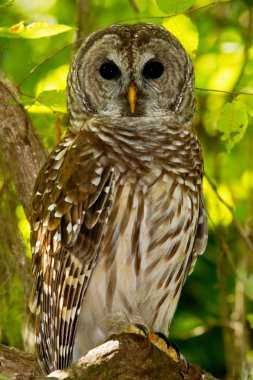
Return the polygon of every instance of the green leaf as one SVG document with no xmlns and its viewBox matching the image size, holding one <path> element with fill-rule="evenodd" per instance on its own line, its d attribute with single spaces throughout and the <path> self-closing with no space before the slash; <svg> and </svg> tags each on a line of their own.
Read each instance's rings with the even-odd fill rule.
<svg viewBox="0 0 253 380">
<path fill-rule="evenodd" d="M 48 24 L 45 22 L 36 22 L 26 26 L 22 20 L 21 22 L 10 27 L 11 28 L 5 27 L 0 27 L 0 37 L 15 38 L 37 39 L 38 38 L 47 37 L 55 35 L 69 31 L 74 29 L 73 27 L 65 25 L 55 24 Z"/>
<path fill-rule="evenodd" d="M 36 99 L 34 97 L 30 96 L 29 96 L 22 94 L 19 98 L 19 103 L 25 105 L 23 106 L 34 104 L 34 103 Z"/>
<path fill-rule="evenodd" d="M 248 313 L 247 315 L 246 313 L 246 318 L 249 323 L 251 329 L 253 329 L 253 314 L 252 313 Z"/>
<path fill-rule="evenodd" d="M 36 99 L 36 100 L 44 105 L 48 106 L 50 108 L 54 111 L 55 111 L 63 113 L 67 113 L 66 102 L 67 104 L 66 97 L 66 91 L 64 90 L 47 90 L 49 91 L 44 91 L 39 94 Z"/>
<path fill-rule="evenodd" d="M 248 118 L 246 105 L 236 99 L 232 103 L 228 103 L 223 106 L 222 112 L 217 122 L 216 129 L 223 133 L 222 140 L 225 140 L 226 146 L 229 153 L 233 147 L 241 140 L 245 132 L 248 125 Z"/>
<path fill-rule="evenodd" d="M 161 11 L 162 11 L 169 15 L 175 15 L 183 12 L 189 8 L 194 4 L 195 0 L 156 0 L 157 4 Z"/>
<path fill-rule="evenodd" d="M 196 26 L 190 19 L 190 18 L 184 15 L 177 15 L 179 16 L 172 17 L 167 20 L 162 25 L 167 29 L 176 37 L 177 37 L 191 57 L 195 57 L 198 46 L 199 38 L 199 34 Z"/>
<path fill-rule="evenodd" d="M 244 94 L 246 95 L 239 95 L 237 98 L 237 100 L 241 102 L 246 106 L 248 114 L 253 117 L 253 95 L 249 94 L 249 95 Z"/>
</svg>

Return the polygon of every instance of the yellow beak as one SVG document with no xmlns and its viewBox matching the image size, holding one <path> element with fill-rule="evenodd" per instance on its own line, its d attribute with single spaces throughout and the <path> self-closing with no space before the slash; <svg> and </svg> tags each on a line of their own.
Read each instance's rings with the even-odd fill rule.
<svg viewBox="0 0 253 380">
<path fill-rule="evenodd" d="M 134 85 L 130 85 L 128 89 L 128 100 L 130 107 L 131 113 L 134 113 L 136 104 L 137 96 L 137 90 L 135 86 Z"/>
</svg>

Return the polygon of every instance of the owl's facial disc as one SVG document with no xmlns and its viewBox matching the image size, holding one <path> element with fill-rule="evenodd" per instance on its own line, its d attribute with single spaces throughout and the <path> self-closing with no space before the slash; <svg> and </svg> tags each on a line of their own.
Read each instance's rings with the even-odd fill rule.
<svg viewBox="0 0 253 380">
<path fill-rule="evenodd" d="M 165 29 L 158 25 L 146 24 L 136 24 L 132 25 L 114 25 L 94 33 L 87 39 L 79 50 L 73 63 L 68 82 L 69 90 L 69 109 L 71 117 L 75 118 L 77 109 L 82 109 L 84 119 L 89 115 L 103 115 L 111 117 L 153 117 L 168 116 L 177 121 L 183 121 L 190 124 L 194 113 L 195 105 L 193 90 L 194 76 L 192 64 L 187 54 L 177 39 Z M 73 99 L 76 99 L 76 104 L 73 104 Z"/>
</svg>

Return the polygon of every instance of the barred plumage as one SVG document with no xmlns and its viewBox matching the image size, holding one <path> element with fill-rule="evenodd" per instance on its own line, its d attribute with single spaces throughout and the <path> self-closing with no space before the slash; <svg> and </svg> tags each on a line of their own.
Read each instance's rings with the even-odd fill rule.
<svg viewBox="0 0 253 380">
<path fill-rule="evenodd" d="M 38 177 L 34 192 L 31 242 L 33 254 L 34 287 L 30 304 L 32 311 L 36 313 L 36 340 L 38 356 L 46 372 L 65 367 L 114 333 L 122 331 L 130 323 L 139 323 L 152 330 L 167 333 L 185 279 L 193 268 L 197 255 L 203 253 L 207 238 L 205 210 L 202 193 L 203 164 L 199 144 L 191 129 L 192 118 L 194 113 L 193 70 L 189 58 L 177 40 L 160 26 L 140 24 L 130 26 L 116 25 L 93 34 L 82 46 L 72 64 L 68 81 L 68 103 L 71 120 L 70 130 L 53 152 Z M 166 80 L 166 58 L 174 77 L 163 84 L 159 79 L 141 82 L 141 68 L 154 57 L 163 61 Z M 105 83 L 98 75 L 93 78 L 95 85 L 91 85 L 96 66 L 109 60 L 119 64 L 121 83 L 117 77 Z M 132 82 L 137 87 L 137 99 L 133 116 L 127 104 L 127 90 Z M 159 38 L 168 47 L 168 52 L 158 50 L 151 54 Z M 168 93 L 168 99 L 161 100 L 160 93 Z"/>
</svg>

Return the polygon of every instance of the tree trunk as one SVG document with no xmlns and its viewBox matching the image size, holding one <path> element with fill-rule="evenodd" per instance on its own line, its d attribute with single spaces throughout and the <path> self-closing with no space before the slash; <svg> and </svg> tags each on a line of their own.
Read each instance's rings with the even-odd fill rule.
<svg viewBox="0 0 253 380">
<path fill-rule="evenodd" d="M 36 131 L 32 126 L 31 122 L 27 113 L 21 104 L 18 104 L 19 94 L 16 88 L 4 74 L 0 70 L 0 149 L 2 153 L 4 164 L 9 170 L 14 181 L 18 196 L 21 203 L 24 208 L 27 218 L 30 219 L 31 203 L 31 196 L 35 181 L 39 170 L 46 160 L 47 153 Z"/>
</svg>

